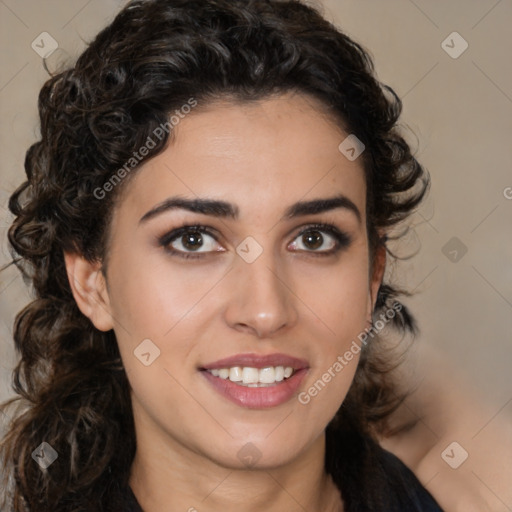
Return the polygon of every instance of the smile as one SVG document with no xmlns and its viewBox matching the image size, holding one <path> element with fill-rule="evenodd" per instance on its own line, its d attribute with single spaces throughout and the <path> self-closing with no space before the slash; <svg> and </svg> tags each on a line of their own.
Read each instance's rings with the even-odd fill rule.
<svg viewBox="0 0 512 512">
<path fill-rule="evenodd" d="M 200 368 L 202 374 L 214 390 L 228 400 L 242 407 L 260 409 L 278 406 L 292 399 L 297 393 L 302 380 L 308 372 L 309 366 L 307 361 L 283 354 L 270 354 L 266 355 L 250 354 L 241 354 L 220 360 Z"/>
</svg>

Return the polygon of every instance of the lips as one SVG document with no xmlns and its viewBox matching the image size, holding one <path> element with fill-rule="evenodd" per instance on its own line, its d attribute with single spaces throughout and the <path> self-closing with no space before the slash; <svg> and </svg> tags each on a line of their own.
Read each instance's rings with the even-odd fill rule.
<svg viewBox="0 0 512 512">
<path fill-rule="evenodd" d="M 241 354 L 215 361 L 200 368 L 202 374 L 213 389 L 226 398 L 240 406 L 250 408 L 265 408 L 274 407 L 286 402 L 294 396 L 308 370 L 309 366 L 306 360 L 283 354 L 276 353 L 267 355 L 249 354 Z"/>
<path fill-rule="evenodd" d="M 285 354 L 276 353 L 265 355 L 251 354 L 241 354 L 222 359 L 205 365 L 201 368 L 207 370 L 237 367 L 246 367 L 261 368 L 281 366 L 286 367 L 291 367 L 295 370 L 303 369 L 310 367 L 306 360 L 287 355 Z"/>
</svg>

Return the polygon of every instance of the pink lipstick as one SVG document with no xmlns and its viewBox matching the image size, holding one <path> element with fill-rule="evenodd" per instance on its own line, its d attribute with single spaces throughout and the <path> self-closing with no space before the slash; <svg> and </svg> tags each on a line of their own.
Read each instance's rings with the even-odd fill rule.
<svg viewBox="0 0 512 512">
<path fill-rule="evenodd" d="M 307 373 L 309 366 L 306 360 L 279 353 L 264 355 L 250 353 L 236 355 L 209 363 L 200 368 L 204 376 L 216 391 L 229 400 L 243 407 L 252 408 L 268 408 L 277 406 L 290 400 L 296 393 L 303 379 Z"/>
</svg>

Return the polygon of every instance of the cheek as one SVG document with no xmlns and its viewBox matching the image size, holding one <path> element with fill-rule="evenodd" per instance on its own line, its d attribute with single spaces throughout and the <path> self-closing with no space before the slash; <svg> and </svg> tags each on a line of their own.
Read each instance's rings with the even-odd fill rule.
<svg viewBox="0 0 512 512">
<path fill-rule="evenodd" d="M 193 271 L 187 271 L 161 257 L 151 260 L 150 254 L 143 265 L 140 259 L 127 257 L 111 267 L 110 284 L 111 308 L 114 319 L 115 331 L 120 353 L 132 387 L 141 401 L 157 404 L 181 402 L 188 408 L 189 397 L 178 383 L 187 382 L 196 370 L 197 352 L 201 350 L 200 340 L 218 309 L 219 299 L 214 288 L 215 283 L 222 279 L 225 270 L 196 266 Z"/>
<path fill-rule="evenodd" d="M 211 270 L 198 268 L 193 272 L 181 270 L 179 266 L 172 266 L 162 257 L 155 259 L 148 258 L 143 264 L 137 264 L 139 260 L 135 261 L 127 259 L 120 263 L 112 273 L 110 277 L 111 291 L 111 307 L 112 313 L 121 333 L 128 331 L 131 337 L 135 339 L 145 337 L 160 339 L 164 337 L 195 309 L 215 281 L 216 273 Z"/>
<path fill-rule="evenodd" d="M 317 281 L 317 289 L 314 294 L 310 292 L 309 296 L 315 305 L 314 309 L 318 316 L 323 319 L 326 325 L 334 336 L 341 341 L 355 329 L 363 328 L 367 317 L 368 295 L 368 282 L 364 273 L 359 275 L 355 272 L 342 273 L 339 279 L 327 278 L 323 281 Z"/>
<path fill-rule="evenodd" d="M 347 258 L 334 269 L 328 272 L 319 270 L 306 281 L 303 277 L 298 277 L 297 281 L 303 289 L 297 295 L 307 297 L 305 303 L 311 312 L 310 321 L 305 323 L 305 328 L 309 330 L 309 338 L 315 340 L 315 358 L 303 390 L 298 397 L 299 403 L 307 409 L 319 426 L 324 426 L 334 415 L 343 401 L 353 380 L 359 361 L 361 350 L 361 335 L 367 326 L 370 310 L 368 261 L 363 250 Z M 299 272 L 298 276 L 304 275 Z"/>
<path fill-rule="evenodd" d="M 338 264 L 329 268 L 297 269 L 295 281 L 297 290 L 297 295 L 303 299 L 306 307 L 316 319 L 315 325 L 323 324 L 324 331 L 327 335 L 327 347 L 340 350 L 365 328 L 370 313 L 368 260 L 364 251 L 358 251 L 340 260 Z M 328 352 L 333 352 L 327 348 Z"/>
<path fill-rule="evenodd" d="M 126 258 L 118 263 L 109 276 L 110 284 L 111 309 L 114 320 L 116 337 L 123 362 L 137 405 L 149 413 L 154 421 L 163 425 L 182 425 L 200 412 L 181 383 L 186 382 L 193 367 L 190 355 L 199 328 L 197 316 L 201 309 L 198 305 L 208 289 L 208 278 L 191 280 L 187 273 L 169 269 L 166 262 L 146 261 L 140 265 L 138 260 Z M 179 411 L 170 405 L 180 403 Z"/>
</svg>

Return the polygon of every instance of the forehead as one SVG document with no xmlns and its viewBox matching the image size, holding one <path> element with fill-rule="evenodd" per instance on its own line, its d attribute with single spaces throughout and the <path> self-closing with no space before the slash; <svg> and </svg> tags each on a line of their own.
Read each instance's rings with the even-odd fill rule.
<svg viewBox="0 0 512 512">
<path fill-rule="evenodd" d="M 350 161 L 337 148 L 347 135 L 318 102 L 311 98 L 296 94 L 276 97 L 247 103 L 217 102 L 197 109 L 182 118 L 175 127 L 172 140 L 166 149 L 141 167 L 128 185 L 123 195 L 139 213 L 172 195 L 188 197 L 206 197 L 228 201 L 239 206 L 241 216 L 250 212 L 275 218 L 287 205 L 298 201 L 333 196 L 340 192 L 350 198 L 364 215 L 366 190 L 361 159 Z"/>
</svg>

